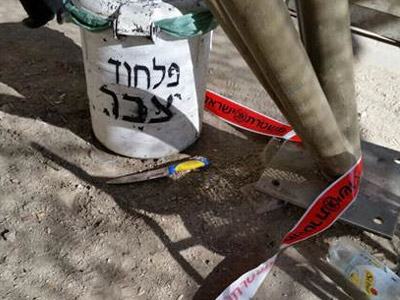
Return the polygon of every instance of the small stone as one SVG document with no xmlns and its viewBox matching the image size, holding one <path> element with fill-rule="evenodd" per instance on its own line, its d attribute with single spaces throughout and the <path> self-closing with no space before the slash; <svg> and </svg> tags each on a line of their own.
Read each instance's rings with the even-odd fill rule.
<svg viewBox="0 0 400 300">
<path fill-rule="evenodd" d="M 6 229 L 4 230 L 0 233 L 0 234 L 4 241 L 14 242 L 15 240 L 15 232 L 12 232 L 7 229 Z"/>
<path fill-rule="evenodd" d="M 0 235 L 3 239 L 3 240 L 7 241 L 8 237 L 8 236 L 10 232 L 8 229 L 4 229 L 0 234 Z"/>
<path fill-rule="evenodd" d="M 145 292 L 140 286 L 137 290 L 138 296 L 140 296 L 144 294 L 145 294 Z"/>
<path fill-rule="evenodd" d="M 39 221 L 40 221 L 45 217 L 46 213 L 45 211 L 40 211 L 36 213 L 36 216 Z"/>
<path fill-rule="evenodd" d="M 58 104 L 58 103 L 62 103 L 66 97 L 67 94 L 66 93 L 62 93 L 59 97 L 60 101 L 55 102 Z"/>
<path fill-rule="evenodd" d="M 46 160 L 46 165 L 55 170 L 56 171 L 62 170 L 61 169 L 61 167 L 57 164 L 54 162 L 50 160 L 48 160 L 47 162 Z"/>
<path fill-rule="evenodd" d="M 11 177 L 10 182 L 18 185 L 19 183 L 20 185 L 20 180 L 13 178 L 12 179 Z"/>
<path fill-rule="evenodd" d="M 182 295 L 180 295 L 175 299 L 178 300 L 182 300 L 184 296 L 185 295 L 180 294 Z"/>
<path fill-rule="evenodd" d="M 7 240 L 10 242 L 15 242 L 16 237 L 16 233 L 13 231 L 14 232 L 10 232 L 8 235 Z"/>
</svg>

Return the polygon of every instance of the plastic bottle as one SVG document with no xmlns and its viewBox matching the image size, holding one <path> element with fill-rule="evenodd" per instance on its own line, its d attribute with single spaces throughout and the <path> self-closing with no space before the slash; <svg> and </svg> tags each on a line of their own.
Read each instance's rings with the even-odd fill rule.
<svg viewBox="0 0 400 300">
<path fill-rule="evenodd" d="M 366 294 L 370 299 L 379 300 L 400 300 L 400 278 L 391 270 L 382 263 L 349 240 L 343 240 L 330 247 L 329 252 L 328 261 L 337 269 L 346 276 L 346 278 Z"/>
</svg>

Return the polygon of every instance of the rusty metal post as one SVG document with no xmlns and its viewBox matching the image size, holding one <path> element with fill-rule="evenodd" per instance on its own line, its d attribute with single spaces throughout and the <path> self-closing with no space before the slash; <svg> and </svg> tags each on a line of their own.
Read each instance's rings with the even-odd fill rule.
<svg viewBox="0 0 400 300">
<path fill-rule="evenodd" d="M 351 147 L 341 132 L 309 59 L 284 3 L 282 0 L 208 0 L 208 4 L 228 35 L 241 52 L 245 51 L 250 53 L 244 56 L 251 68 L 255 69 L 256 74 L 261 72 L 264 80 L 261 82 L 267 90 L 272 88 L 274 101 L 283 107 L 282 112 L 303 140 L 305 145 L 317 160 L 321 170 L 329 177 L 334 178 L 344 173 L 354 162 L 356 158 L 352 153 Z"/>
<path fill-rule="evenodd" d="M 353 57 L 348 0 L 337 0 L 333 1 L 319 0 L 297 0 L 297 9 L 301 36 L 314 68 L 340 129 L 351 145 L 353 154 L 357 157 L 361 156 L 359 127 L 357 113 L 357 107 L 355 99 L 355 95 Z"/>
</svg>

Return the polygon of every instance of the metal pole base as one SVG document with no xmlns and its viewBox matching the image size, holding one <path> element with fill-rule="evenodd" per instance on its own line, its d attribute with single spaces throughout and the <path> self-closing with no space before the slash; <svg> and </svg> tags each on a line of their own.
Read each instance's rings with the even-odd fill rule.
<svg viewBox="0 0 400 300">
<path fill-rule="evenodd" d="M 400 160 L 400 152 L 395 151 L 366 142 L 362 142 L 362 146 L 364 161 L 364 174 L 361 185 L 360 193 L 355 203 L 343 215 L 340 220 L 363 229 L 387 238 L 392 238 L 395 231 L 400 211 Z M 307 208 L 311 203 L 329 184 L 323 178 L 318 169 L 316 162 L 301 145 L 276 139 L 272 139 L 268 144 L 265 151 L 266 168 L 261 178 L 255 185 L 256 189 L 277 199 L 285 201 L 300 207 Z"/>
</svg>

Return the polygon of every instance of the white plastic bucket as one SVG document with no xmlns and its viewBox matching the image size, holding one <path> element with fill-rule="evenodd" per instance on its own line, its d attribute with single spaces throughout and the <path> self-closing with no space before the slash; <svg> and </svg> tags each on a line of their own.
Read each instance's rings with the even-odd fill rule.
<svg viewBox="0 0 400 300">
<path fill-rule="evenodd" d="M 119 39 L 114 38 L 114 32 L 112 29 L 96 33 L 81 30 L 82 44 L 87 85 L 93 131 L 98 140 L 112 151 L 127 156 L 141 158 L 157 158 L 176 153 L 190 146 L 200 135 L 211 37 L 210 33 L 202 36 L 188 39 L 174 39 L 161 36 L 154 38 L 139 36 L 125 36 Z M 180 10 L 169 4 L 164 3 L 137 22 L 155 21 L 181 15 Z M 128 31 L 126 26 L 122 30 Z M 129 12 L 134 15 L 138 12 Z"/>
</svg>

